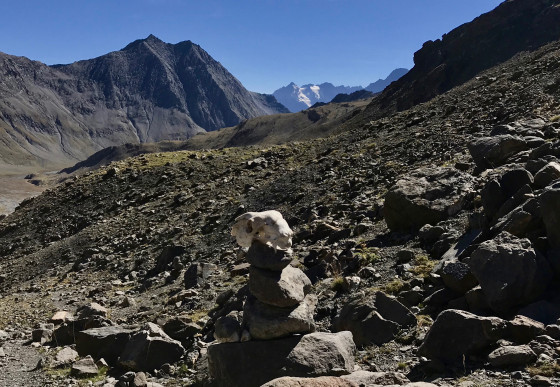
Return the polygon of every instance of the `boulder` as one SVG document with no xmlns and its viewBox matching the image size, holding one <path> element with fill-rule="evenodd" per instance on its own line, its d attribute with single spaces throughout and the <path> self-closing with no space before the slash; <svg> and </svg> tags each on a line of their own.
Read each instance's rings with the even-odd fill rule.
<svg viewBox="0 0 560 387">
<path fill-rule="evenodd" d="M 281 271 L 290 264 L 292 258 L 291 251 L 275 249 L 272 247 L 257 241 L 255 241 L 250 247 L 246 255 L 246 260 L 252 265 L 258 268 L 268 270 L 277 271 Z"/>
<path fill-rule="evenodd" d="M 40 323 L 32 332 L 32 342 L 39 342 L 41 345 L 51 341 L 54 329 L 54 323 Z"/>
<path fill-rule="evenodd" d="M 80 356 L 90 355 L 97 359 L 104 358 L 110 365 L 115 365 L 119 356 L 133 333 L 133 330 L 119 326 L 110 326 L 108 327 L 94 328 L 81 331 L 76 333 L 76 348 Z"/>
<path fill-rule="evenodd" d="M 468 149 L 477 167 L 482 170 L 491 168 L 495 168 L 504 164 L 509 157 L 519 152 L 527 150 L 528 146 L 523 138 L 506 134 L 507 135 L 499 135 L 491 137 L 485 137 L 479 138 L 468 144 Z"/>
<path fill-rule="evenodd" d="M 413 313 L 396 299 L 388 296 L 381 292 L 377 292 L 372 298 L 365 300 L 360 299 L 352 301 L 344 306 L 335 319 L 333 326 L 333 331 L 352 331 L 356 345 L 363 346 L 373 343 L 379 345 L 391 341 L 401 329 L 416 325 L 416 319 Z"/>
<path fill-rule="evenodd" d="M 249 296 L 244 306 L 244 323 L 248 328 L 249 332 L 254 339 L 263 340 L 285 337 L 297 333 L 309 333 L 315 331 L 315 324 L 313 318 L 314 313 L 317 302 L 317 297 L 312 294 L 308 294 L 304 299 L 302 303 L 293 307 L 281 308 L 265 304 L 261 302 L 253 296 Z"/>
<path fill-rule="evenodd" d="M 182 357 L 185 351 L 180 342 L 172 339 L 158 326 L 152 323 L 147 323 L 141 330 L 132 336 L 124 348 L 119 359 L 119 364 L 125 368 L 137 371 L 151 371 L 155 369 L 159 369 L 164 363 L 175 363 Z"/>
<path fill-rule="evenodd" d="M 403 374 L 398 372 L 375 372 L 360 370 L 354 372 L 351 374 L 342 376 L 343 379 L 355 383 L 360 386 L 383 385 L 405 385 L 411 381 Z"/>
<path fill-rule="evenodd" d="M 507 327 L 507 322 L 497 317 L 481 317 L 465 311 L 449 309 L 439 314 L 426 336 L 424 341 L 417 351 L 419 355 L 432 359 L 436 359 L 446 363 L 452 364 L 461 363 L 464 356 L 474 355 L 486 350 L 500 339 L 504 337 Z"/>
<path fill-rule="evenodd" d="M 531 348 L 527 345 L 521 345 L 519 346 L 505 346 L 498 348 L 490 353 L 488 357 L 488 360 L 493 367 L 514 367 L 516 366 L 523 367 L 535 361 L 537 357 Z"/>
<path fill-rule="evenodd" d="M 179 317 L 174 317 L 169 320 L 163 325 L 163 329 L 165 333 L 171 337 L 172 339 L 181 341 L 186 340 L 192 340 L 196 334 L 200 333 L 202 329 L 199 325 L 187 319 Z"/>
<path fill-rule="evenodd" d="M 69 347 L 66 347 L 62 349 L 56 354 L 52 364 L 53 367 L 58 367 L 68 365 L 74 362 L 79 356 L 78 352 L 77 352 L 73 349 Z"/>
<path fill-rule="evenodd" d="M 560 214 L 560 184 L 554 184 L 543 191 L 538 198 L 541 208 L 543 221 L 545 225 L 547 235 L 549 244 L 553 247 L 558 248 L 560 247 L 560 217 L 556 214 Z"/>
<path fill-rule="evenodd" d="M 401 178 L 386 194 L 383 212 L 388 227 L 393 231 L 409 232 L 418 230 L 426 224 L 435 224 L 458 212 L 473 193 L 473 178 L 468 174 L 452 168 L 421 168 Z"/>
<path fill-rule="evenodd" d="M 477 285 L 477 281 L 467 264 L 459 261 L 455 259 L 455 260 L 444 262 L 440 273 L 439 273 L 444 284 L 453 291 L 459 294 L 464 294 Z"/>
<path fill-rule="evenodd" d="M 241 335 L 241 329 L 242 317 L 239 312 L 233 311 L 228 314 L 224 316 L 218 318 L 215 323 L 215 327 L 214 336 L 217 341 L 221 343 L 232 342 L 236 342 L 240 341 Z"/>
<path fill-rule="evenodd" d="M 550 269 L 546 260 L 532 248 L 531 243 L 528 239 L 520 239 L 506 232 L 502 232 L 492 240 L 484 242 L 465 260 L 481 287 L 491 308 L 498 313 L 506 313 L 516 306 L 530 303 L 541 295 L 551 279 Z"/>
<path fill-rule="evenodd" d="M 249 280 L 249 287 L 252 294 L 260 301 L 266 304 L 281 307 L 289 307 L 297 305 L 302 302 L 307 293 L 309 293 L 312 285 L 310 280 L 300 269 L 289 266 L 285 267 L 282 271 L 274 271 L 261 269 L 251 265 Z"/>
<path fill-rule="evenodd" d="M 208 347 L 208 366 L 210 377 L 217 386 L 259 386 L 274 379 L 285 376 L 300 377 L 310 377 L 349 374 L 354 370 L 354 364 L 355 346 L 350 332 L 340 332 L 335 334 L 329 333 L 314 333 L 302 336 L 296 336 L 280 339 L 261 341 L 251 341 L 236 343 L 223 343 L 213 344 Z"/>
<path fill-rule="evenodd" d="M 77 319 L 82 319 L 91 317 L 96 316 L 107 317 L 107 309 L 101 305 L 92 301 L 91 303 L 85 305 L 78 309 L 77 314 Z"/>
<path fill-rule="evenodd" d="M 70 375 L 75 377 L 82 378 L 90 377 L 98 375 L 99 370 L 92 357 L 88 356 L 83 359 L 77 361 L 73 363 L 70 371 Z"/>
<path fill-rule="evenodd" d="M 535 174 L 534 182 L 537 187 L 542 188 L 546 187 L 552 182 L 560 178 L 560 164 L 556 162 L 550 162 L 541 169 Z"/>
<path fill-rule="evenodd" d="M 275 379 L 269 382 L 262 385 L 261 387 L 358 387 L 358 385 L 350 381 L 348 381 L 339 377 L 330 376 L 326 376 L 314 378 L 296 377 L 290 377 L 288 376 Z"/>
<path fill-rule="evenodd" d="M 508 338 L 512 340 L 516 343 L 524 344 L 528 343 L 536 337 L 545 333 L 545 325 L 526 316 L 518 315 L 512 320 L 508 322 Z"/>
</svg>

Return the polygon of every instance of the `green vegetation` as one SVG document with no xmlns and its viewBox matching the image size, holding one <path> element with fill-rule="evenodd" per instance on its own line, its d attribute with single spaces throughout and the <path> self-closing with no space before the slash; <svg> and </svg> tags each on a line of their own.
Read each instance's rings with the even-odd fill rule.
<svg viewBox="0 0 560 387">
<path fill-rule="evenodd" d="M 394 280 L 388 283 L 382 287 L 382 290 L 387 293 L 392 294 L 396 294 L 400 292 L 406 284 L 400 279 L 394 279 Z"/>
<path fill-rule="evenodd" d="M 367 247 L 362 243 L 357 249 L 355 254 L 359 259 L 362 266 L 366 266 L 366 265 L 375 263 L 381 260 L 381 257 L 376 248 Z"/>
<path fill-rule="evenodd" d="M 339 292 L 343 292 L 346 290 L 346 286 L 345 281 L 343 277 L 337 276 L 339 277 L 335 277 L 331 285 L 331 289 L 334 291 Z"/>
<path fill-rule="evenodd" d="M 411 272 L 418 276 L 424 277 L 428 277 L 432 271 L 434 267 L 437 262 L 433 260 L 430 260 L 428 256 L 424 255 L 416 255 L 414 262 L 414 266 L 412 267 Z"/>
</svg>

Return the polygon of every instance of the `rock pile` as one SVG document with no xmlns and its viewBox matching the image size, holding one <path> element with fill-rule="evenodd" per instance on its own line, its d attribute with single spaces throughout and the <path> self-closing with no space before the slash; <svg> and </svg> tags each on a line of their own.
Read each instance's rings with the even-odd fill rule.
<svg viewBox="0 0 560 387">
<path fill-rule="evenodd" d="M 232 231 L 240 246 L 250 245 L 246 257 L 249 264 L 249 287 L 250 293 L 245 302 L 241 319 L 240 313 L 233 312 L 216 320 L 214 335 L 218 342 L 208 347 L 209 374 L 216 385 L 248 386 L 259 386 L 273 379 L 284 376 L 316 376 L 349 374 L 353 371 L 355 346 L 350 332 L 344 331 L 336 334 L 326 333 L 315 333 L 314 313 L 318 298 L 310 293 L 312 281 L 299 269 L 291 266 L 291 243 L 292 231 L 279 213 L 274 210 L 260 213 L 249 213 L 239 217 Z"/>
</svg>

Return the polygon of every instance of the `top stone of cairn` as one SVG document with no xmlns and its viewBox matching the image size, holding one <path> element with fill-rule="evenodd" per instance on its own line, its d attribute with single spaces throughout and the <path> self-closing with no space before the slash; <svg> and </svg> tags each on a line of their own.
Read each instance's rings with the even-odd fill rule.
<svg viewBox="0 0 560 387">
<path fill-rule="evenodd" d="M 271 247 L 275 250 L 291 250 L 293 232 L 286 221 L 282 216 L 280 212 L 273 210 L 260 212 L 248 212 L 236 218 L 235 223 L 232 228 L 231 234 L 236 237 L 237 244 L 242 247 L 250 247 L 256 241 Z"/>
</svg>

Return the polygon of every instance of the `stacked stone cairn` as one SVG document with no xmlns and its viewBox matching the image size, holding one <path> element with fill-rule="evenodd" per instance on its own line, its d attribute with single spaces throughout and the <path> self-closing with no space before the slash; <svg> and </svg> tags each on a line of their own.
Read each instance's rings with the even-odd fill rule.
<svg viewBox="0 0 560 387">
<path fill-rule="evenodd" d="M 258 386 L 280 376 L 313 376 L 347 374 L 353 371 L 355 346 L 350 332 L 328 333 L 315 333 L 314 313 L 318 298 L 311 292 L 311 281 L 301 270 L 292 266 L 291 239 L 293 232 L 278 211 L 266 211 L 258 213 L 251 212 L 238 217 L 232 231 L 240 246 L 247 248 L 246 258 L 250 265 L 249 280 L 250 293 L 245 302 L 242 314 L 236 311 L 216 320 L 214 337 L 218 341 L 208 347 L 208 355 L 210 376 L 216 385 Z"/>
</svg>

